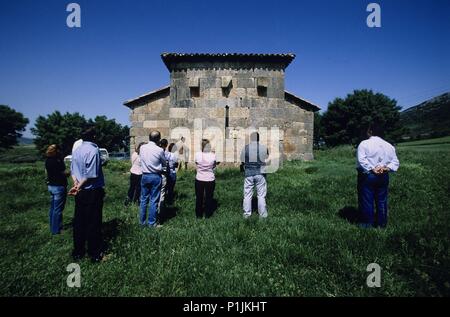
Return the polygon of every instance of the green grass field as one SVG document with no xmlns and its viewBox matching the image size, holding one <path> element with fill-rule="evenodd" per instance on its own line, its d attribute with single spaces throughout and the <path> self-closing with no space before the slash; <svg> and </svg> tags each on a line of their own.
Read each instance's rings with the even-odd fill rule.
<svg viewBox="0 0 450 317">
<path fill-rule="evenodd" d="M 43 163 L 9 163 L 11 159 L 0 160 L 0 253 L 0 296 L 288 296 L 450 296 L 450 256 L 449 252 L 450 212 L 450 142 L 432 145 L 398 146 L 398 154 L 401 164 L 399 172 L 391 177 L 389 222 L 386 230 L 363 230 L 339 216 L 340 209 L 350 210 L 357 206 L 354 150 L 348 147 L 316 152 L 314 162 L 288 162 L 278 172 L 268 176 L 268 219 L 260 221 L 256 215 L 245 222 L 241 213 L 243 177 L 237 169 L 222 169 L 218 171 L 215 197 L 218 204 L 217 212 L 211 219 L 197 221 L 194 216 L 194 172 L 179 174 L 177 185 L 176 216 L 168 220 L 158 229 L 143 229 L 138 226 L 137 207 L 124 208 L 122 203 L 128 186 L 128 164 L 112 162 L 105 169 L 107 185 L 103 221 L 104 236 L 108 247 L 105 261 L 94 265 L 87 260 L 81 261 L 81 288 L 68 288 L 66 266 L 71 263 L 73 199 L 69 197 L 64 214 L 64 233 L 53 238 L 49 232 L 47 217 L 49 198 L 45 185 Z M 382 268 L 381 288 L 366 287 L 367 264 L 377 262 Z"/>
</svg>

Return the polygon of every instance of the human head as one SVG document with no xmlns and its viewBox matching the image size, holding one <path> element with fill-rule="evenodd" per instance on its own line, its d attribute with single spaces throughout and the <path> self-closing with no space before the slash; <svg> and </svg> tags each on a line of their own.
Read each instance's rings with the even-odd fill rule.
<svg viewBox="0 0 450 317">
<path fill-rule="evenodd" d="M 96 138 L 96 131 L 94 126 L 91 126 L 87 128 L 81 133 L 81 139 L 84 141 L 93 142 Z"/>
<path fill-rule="evenodd" d="M 150 133 L 149 138 L 150 141 L 155 143 L 158 144 L 161 138 L 161 135 L 159 131 L 158 131 L 155 130 Z"/>
<path fill-rule="evenodd" d="M 384 137 L 384 130 L 382 126 L 379 122 L 375 121 L 369 124 L 366 133 L 367 131 L 367 136 L 369 137 L 373 136 Z"/>
<path fill-rule="evenodd" d="M 252 132 L 250 135 L 250 141 L 255 142 L 259 142 L 259 133 L 255 131 L 256 132 Z"/>
<path fill-rule="evenodd" d="M 208 139 L 202 139 L 202 145 L 201 143 L 202 151 L 203 152 L 209 152 L 211 151 L 211 147 L 210 142 Z"/>
<path fill-rule="evenodd" d="M 175 150 L 173 151 L 172 152 L 174 146 L 176 150 L 176 147 L 175 143 L 170 143 L 168 147 L 168 151 L 173 153 L 174 152 L 175 152 Z"/>
<path fill-rule="evenodd" d="M 145 144 L 145 142 L 143 142 L 139 143 L 139 144 L 136 148 L 136 153 L 139 154 L 140 154 L 140 150 L 141 146 Z"/>
<path fill-rule="evenodd" d="M 168 143 L 167 139 L 161 139 L 160 142 L 160 147 L 164 149 L 165 151 L 166 147 L 167 149 Z"/>
<path fill-rule="evenodd" d="M 54 144 L 50 145 L 49 145 L 46 151 L 46 156 L 49 157 L 54 157 L 58 155 L 60 151 L 60 149 L 58 145 Z"/>
</svg>

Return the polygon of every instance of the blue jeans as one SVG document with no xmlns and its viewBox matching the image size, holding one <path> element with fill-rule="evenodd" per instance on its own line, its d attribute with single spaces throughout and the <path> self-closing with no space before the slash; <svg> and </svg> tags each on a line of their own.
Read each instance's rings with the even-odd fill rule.
<svg viewBox="0 0 450 317">
<path fill-rule="evenodd" d="M 359 172 L 358 177 L 358 197 L 359 207 L 361 214 L 361 227 L 368 228 L 372 227 L 376 225 L 383 228 L 387 226 L 388 206 L 388 193 L 389 177 L 388 173 L 377 175 L 372 173 L 366 174 Z M 375 213 L 374 202 L 377 210 L 377 218 L 375 223 L 374 211 Z"/>
<path fill-rule="evenodd" d="M 150 200 L 150 207 L 148 220 L 147 224 L 150 226 L 156 225 L 156 218 L 161 189 L 162 179 L 161 174 L 150 173 L 146 173 L 142 175 L 141 184 L 140 212 L 140 224 L 145 226 L 147 217 L 147 206 Z"/>
<path fill-rule="evenodd" d="M 60 234 L 62 227 L 62 216 L 63 210 L 65 206 L 66 198 L 67 194 L 65 186 L 58 186 L 48 185 L 48 190 L 51 195 L 51 200 L 49 212 L 49 218 L 50 230 L 52 234 Z"/>
</svg>

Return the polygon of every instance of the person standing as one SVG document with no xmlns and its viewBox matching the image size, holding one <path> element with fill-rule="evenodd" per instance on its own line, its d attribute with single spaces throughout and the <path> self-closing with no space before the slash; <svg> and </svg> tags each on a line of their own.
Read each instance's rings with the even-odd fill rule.
<svg viewBox="0 0 450 317">
<path fill-rule="evenodd" d="M 162 177 L 161 175 L 163 166 L 166 162 L 163 149 L 158 145 L 161 138 L 160 131 L 152 131 L 149 137 L 150 141 L 141 147 L 140 152 L 141 165 L 143 174 L 142 173 L 141 188 L 140 211 L 139 219 L 142 226 L 148 225 L 150 227 L 157 227 L 157 219 L 156 219 L 161 190 Z M 149 215 L 147 221 L 147 207 L 150 201 Z"/>
<path fill-rule="evenodd" d="M 196 169 L 197 170 L 195 182 L 196 204 L 196 217 L 201 219 L 204 215 L 207 218 L 211 217 L 213 212 L 213 199 L 215 187 L 215 180 L 214 169 L 217 164 L 215 154 L 211 150 L 211 146 L 209 140 L 205 139 L 202 139 L 201 152 L 196 153 L 195 157 Z"/>
<path fill-rule="evenodd" d="M 367 128 L 367 135 L 368 139 L 361 142 L 357 149 L 357 165 L 358 177 L 357 181 L 358 197 L 358 203 L 361 217 L 360 222 L 360 226 L 364 228 L 369 228 L 376 226 L 383 228 L 387 226 L 388 208 L 388 195 L 389 173 L 397 171 L 400 164 L 396 154 L 395 148 L 389 143 L 382 139 L 383 131 L 379 124 L 373 123 Z M 374 218 L 374 201 L 376 206 L 377 212 L 376 221 Z"/>
<path fill-rule="evenodd" d="M 178 153 L 178 170 L 180 170 L 184 167 L 185 170 L 187 170 L 187 165 L 189 157 L 189 149 L 185 143 L 185 139 L 182 135 L 181 140 L 177 142 L 176 146 Z"/>
<path fill-rule="evenodd" d="M 167 139 L 161 139 L 159 144 L 162 149 L 163 149 L 164 153 L 165 162 L 162 166 L 161 181 L 161 189 L 160 198 L 158 206 L 158 214 L 161 215 L 162 210 L 160 209 L 165 207 L 165 204 L 167 196 L 168 175 L 169 173 L 169 164 L 168 159 L 166 154 L 166 150 L 168 145 L 168 143 Z"/>
<path fill-rule="evenodd" d="M 244 218 L 250 217 L 252 212 L 252 200 L 254 188 L 256 187 L 259 218 L 266 218 L 268 215 L 266 206 L 267 184 L 265 171 L 265 167 L 268 156 L 268 150 L 266 146 L 259 143 L 259 133 L 254 132 L 250 134 L 250 142 L 241 150 L 241 164 L 244 168 L 245 179 L 244 180 L 244 197 L 243 202 Z"/>
<path fill-rule="evenodd" d="M 174 189 L 176 182 L 177 176 L 176 172 L 177 172 L 178 161 L 178 157 L 176 152 L 174 152 L 175 143 L 171 143 L 168 147 L 168 151 L 165 152 L 166 158 L 168 160 L 169 164 L 168 182 L 167 189 L 167 195 L 168 203 L 172 205 L 174 198 Z"/>
<path fill-rule="evenodd" d="M 87 252 L 93 262 L 99 262 L 102 258 L 102 236 L 101 232 L 103 201 L 105 194 L 104 188 L 105 184 L 102 168 L 101 158 L 98 146 L 94 143 L 96 136 L 95 128 L 91 127 L 82 132 L 83 143 L 72 153 L 71 172 L 74 185 L 68 194 L 75 196 L 75 208 L 73 224 L 74 249 L 72 254 L 75 260 L 81 259 L 85 254 L 85 247 L 87 242 Z"/>
<path fill-rule="evenodd" d="M 131 156 L 131 160 L 132 166 L 130 170 L 130 183 L 127 198 L 124 203 L 126 207 L 132 202 L 136 203 L 139 202 L 141 189 L 141 185 L 142 171 L 140 159 L 139 154 L 141 146 L 145 144 L 144 142 L 141 142 Z"/>
<path fill-rule="evenodd" d="M 49 218 L 50 230 L 53 235 L 60 234 L 62 229 L 63 219 L 63 211 L 65 206 L 67 194 L 67 178 L 69 174 L 66 170 L 66 167 L 61 154 L 60 148 L 55 143 L 47 147 L 45 164 L 47 179 L 48 190 L 51 196 L 51 200 L 49 214 Z"/>
</svg>

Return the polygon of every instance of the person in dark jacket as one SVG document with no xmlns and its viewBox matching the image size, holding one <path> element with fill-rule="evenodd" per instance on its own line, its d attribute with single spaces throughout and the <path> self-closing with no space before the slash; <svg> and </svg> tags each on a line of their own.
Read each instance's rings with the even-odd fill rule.
<svg viewBox="0 0 450 317">
<path fill-rule="evenodd" d="M 49 214 L 49 218 L 50 230 L 53 235 L 60 234 L 62 229 L 62 225 L 63 221 L 62 216 L 66 201 L 67 193 L 67 180 L 68 174 L 59 147 L 53 143 L 47 148 L 45 165 L 47 177 L 48 190 L 51 195 L 51 200 Z"/>
</svg>

